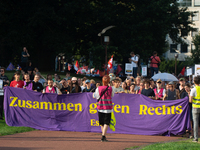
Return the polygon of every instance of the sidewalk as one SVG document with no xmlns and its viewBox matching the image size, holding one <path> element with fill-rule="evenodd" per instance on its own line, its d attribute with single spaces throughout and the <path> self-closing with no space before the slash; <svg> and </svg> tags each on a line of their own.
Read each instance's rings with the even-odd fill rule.
<svg viewBox="0 0 200 150">
<path fill-rule="evenodd" d="M 104 149 L 111 150 L 123 150 L 123 149 L 135 146 L 139 146 L 158 142 L 167 141 L 171 141 L 175 140 L 180 139 L 180 137 L 176 137 L 154 136 L 135 135 L 121 134 L 108 134 L 106 138 L 110 141 L 108 142 L 102 142 L 100 141 L 101 137 L 101 133 L 81 132 L 56 131 L 30 131 L 32 132 L 21 133 L 13 135 L 1 136 L 0 139 L 0 150 L 95 150 L 106 150 Z"/>
</svg>

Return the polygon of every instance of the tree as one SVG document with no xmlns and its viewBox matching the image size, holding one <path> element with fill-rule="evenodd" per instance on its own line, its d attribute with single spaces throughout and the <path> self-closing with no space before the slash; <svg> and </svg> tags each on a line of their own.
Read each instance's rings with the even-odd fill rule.
<svg viewBox="0 0 200 150">
<path fill-rule="evenodd" d="M 61 0 L 39 0 L 41 1 L 24 0 L 18 1 L 9 0 L 0 2 L 1 9 L 0 12 L 0 65 L 7 65 L 17 54 L 19 59 L 20 57 L 23 46 L 27 47 L 31 55 L 31 59 L 36 66 L 43 70 L 53 69 L 54 61 L 55 56 L 61 52 L 66 54 L 66 58 L 69 58 L 74 55 L 78 55 L 85 56 L 88 61 L 92 52 L 94 56 L 93 60 L 102 60 L 98 62 L 104 63 L 104 53 L 99 52 L 101 43 L 97 34 L 104 28 L 111 25 L 115 25 L 116 27 L 107 31 L 104 35 L 109 35 L 111 40 L 108 51 L 108 57 L 114 54 L 114 60 L 116 60 L 120 63 L 127 60 L 131 51 L 135 51 L 135 53 L 140 55 L 143 60 L 147 60 L 151 56 L 152 52 L 156 50 L 160 55 L 166 51 L 166 43 L 165 38 L 168 33 L 174 42 L 181 43 L 181 37 L 183 37 L 194 28 L 191 27 L 192 23 L 189 19 L 193 14 L 186 9 L 179 9 L 176 0 L 143 0 L 142 2 L 139 0 L 130 1 L 122 0 L 121 1 L 113 0 L 102 1 L 98 0 L 75 0 L 71 1 Z M 99 63 L 97 66 L 102 66 Z"/>
<path fill-rule="evenodd" d="M 192 42 L 193 43 L 195 47 L 196 48 L 191 50 L 192 55 L 191 56 L 186 58 L 187 64 L 187 65 L 191 65 L 191 66 L 195 64 L 199 64 L 200 62 L 200 56 L 199 58 L 200 54 L 200 33 L 196 35 L 195 34 L 195 38 L 194 36 Z"/>
</svg>

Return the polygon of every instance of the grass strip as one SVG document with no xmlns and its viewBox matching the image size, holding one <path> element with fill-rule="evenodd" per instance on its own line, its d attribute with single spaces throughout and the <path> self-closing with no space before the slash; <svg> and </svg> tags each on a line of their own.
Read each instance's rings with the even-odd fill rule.
<svg viewBox="0 0 200 150">
<path fill-rule="evenodd" d="M 11 134 L 26 132 L 35 130 L 35 129 L 28 127 L 20 127 L 8 126 L 5 121 L 6 120 L 0 120 L 0 136 L 7 135 L 13 135 Z"/>
</svg>

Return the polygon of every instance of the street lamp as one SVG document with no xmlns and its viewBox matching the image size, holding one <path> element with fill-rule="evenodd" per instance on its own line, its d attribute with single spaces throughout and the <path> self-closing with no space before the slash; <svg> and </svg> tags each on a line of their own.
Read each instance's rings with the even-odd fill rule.
<svg viewBox="0 0 200 150">
<path fill-rule="evenodd" d="M 105 47 L 105 69 L 107 69 L 107 47 L 109 43 L 110 39 L 109 36 L 104 36 L 104 42 L 106 46 Z"/>
<path fill-rule="evenodd" d="M 64 62 L 65 56 L 62 56 L 63 69 L 62 69 L 64 73 Z"/>
<path fill-rule="evenodd" d="M 176 77 L 177 69 L 177 62 L 178 54 L 176 52 L 174 56 L 175 56 L 175 75 Z"/>
<path fill-rule="evenodd" d="M 60 63 L 61 57 L 60 56 L 58 57 L 59 63 L 59 73 L 60 71 Z"/>
</svg>

